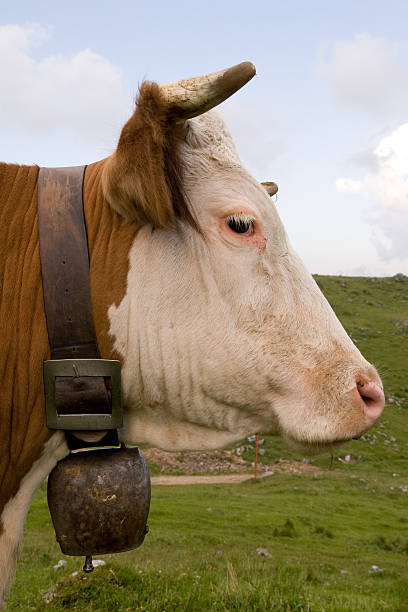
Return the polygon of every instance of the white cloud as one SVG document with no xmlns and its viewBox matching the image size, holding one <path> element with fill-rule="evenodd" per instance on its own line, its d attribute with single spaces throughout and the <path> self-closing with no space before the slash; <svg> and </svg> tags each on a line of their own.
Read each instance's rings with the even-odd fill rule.
<svg viewBox="0 0 408 612">
<path fill-rule="evenodd" d="M 400 63 L 398 57 L 398 47 L 381 38 L 375 38 L 368 34 L 362 33 L 356 35 L 353 40 L 337 42 L 332 49 L 331 56 L 320 68 L 320 73 L 329 83 L 337 101 L 342 104 L 374 113 L 405 110 L 408 102 L 408 66 Z"/>
<path fill-rule="evenodd" d="M 373 228 L 373 241 L 379 255 L 384 262 L 397 262 L 406 269 L 408 268 L 408 242 L 407 238 L 408 218 L 408 123 L 404 123 L 390 134 L 382 139 L 372 153 L 376 161 L 376 171 L 367 171 L 360 183 L 361 191 L 370 203 L 370 207 L 367 214 L 367 219 Z M 352 184 L 356 182 L 351 179 L 339 179 L 340 184 Z"/>
<path fill-rule="evenodd" d="M 9 130 L 14 125 L 30 134 L 43 137 L 55 131 L 67 128 L 82 139 L 96 138 L 100 141 L 104 139 L 103 133 L 117 128 L 117 123 L 130 113 L 130 100 L 124 89 L 121 72 L 109 60 L 87 48 L 71 56 L 59 55 L 49 55 L 41 59 L 36 59 L 35 52 L 50 39 L 51 29 L 35 24 L 23 26 L 13 25 L 0 26 L 0 128 Z"/>
<path fill-rule="evenodd" d="M 336 182 L 336 188 L 338 192 L 343 193 L 360 193 L 362 189 L 362 185 L 361 181 L 357 181 L 350 178 L 339 178 Z"/>
</svg>

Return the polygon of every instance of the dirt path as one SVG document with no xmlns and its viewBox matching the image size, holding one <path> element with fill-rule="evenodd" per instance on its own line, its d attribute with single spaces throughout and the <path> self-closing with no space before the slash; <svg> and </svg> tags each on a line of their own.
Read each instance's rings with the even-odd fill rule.
<svg viewBox="0 0 408 612">
<path fill-rule="evenodd" d="M 242 482 L 250 479 L 254 476 L 252 474 L 234 473 L 232 474 L 204 475 L 167 475 L 151 477 L 151 483 L 154 485 L 176 485 L 199 484 L 230 483 Z"/>
</svg>

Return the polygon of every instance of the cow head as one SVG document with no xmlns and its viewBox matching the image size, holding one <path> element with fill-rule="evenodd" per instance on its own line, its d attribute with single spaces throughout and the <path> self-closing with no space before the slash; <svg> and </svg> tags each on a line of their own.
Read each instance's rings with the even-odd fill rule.
<svg viewBox="0 0 408 612">
<path fill-rule="evenodd" d="M 115 153 L 104 163 L 103 187 L 106 200 L 125 219 L 140 226 L 129 255 L 127 293 L 118 307 L 112 305 L 108 314 L 115 347 L 123 359 L 123 386 L 127 412 L 123 438 L 130 443 L 144 441 L 170 449 L 219 447 L 256 431 L 279 433 L 305 452 L 323 449 L 361 434 L 374 423 L 384 407 L 384 397 L 379 376 L 353 344 L 308 271 L 292 249 L 275 208 L 266 191 L 242 166 L 223 120 L 210 109 L 240 88 L 256 73 L 248 62 L 219 73 L 163 86 L 143 83 L 135 113 L 124 127 Z"/>
</svg>

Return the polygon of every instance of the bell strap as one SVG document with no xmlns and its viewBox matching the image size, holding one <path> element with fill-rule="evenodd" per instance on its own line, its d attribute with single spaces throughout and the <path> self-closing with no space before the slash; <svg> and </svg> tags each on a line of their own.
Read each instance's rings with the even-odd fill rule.
<svg viewBox="0 0 408 612">
<path fill-rule="evenodd" d="M 41 168 L 39 172 L 38 185 L 38 219 L 41 267 L 45 310 L 48 334 L 52 360 L 71 359 L 100 359 L 93 319 L 90 290 L 89 256 L 83 206 L 83 180 L 86 166 L 65 168 Z M 58 414 L 106 414 L 111 412 L 110 397 L 103 376 L 74 376 L 55 376 L 55 403 Z"/>
<path fill-rule="evenodd" d="M 66 168 L 40 168 L 38 182 L 38 215 L 41 265 L 47 326 L 52 359 L 85 358 L 100 358 L 95 332 L 91 307 L 89 264 L 89 257 L 83 207 L 83 180 L 86 166 Z"/>
</svg>

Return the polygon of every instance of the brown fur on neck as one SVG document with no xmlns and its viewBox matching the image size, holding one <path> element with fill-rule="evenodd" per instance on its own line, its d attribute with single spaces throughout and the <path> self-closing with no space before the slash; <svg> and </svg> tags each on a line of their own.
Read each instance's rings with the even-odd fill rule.
<svg viewBox="0 0 408 612">
<path fill-rule="evenodd" d="M 147 223 L 152 224 L 154 228 L 169 229 L 174 228 L 176 218 L 180 219 L 197 228 L 196 222 L 182 192 L 181 182 L 182 174 L 178 151 L 178 144 L 183 135 L 183 127 L 174 123 L 169 116 L 169 108 L 157 84 L 144 82 L 141 87 L 135 112 L 123 128 L 116 151 L 105 163 L 102 178 L 103 189 L 105 197 L 113 209 L 128 221 L 141 225 Z"/>
<path fill-rule="evenodd" d="M 8 500 L 16 494 L 21 480 L 41 453 L 44 445 L 52 432 L 46 428 L 43 394 L 42 369 L 43 361 L 50 357 L 42 293 L 37 223 L 37 185 L 38 167 L 0 164 L 0 225 L 1 229 L 0 244 L 0 335 L 3 343 L 0 358 L 0 514 Z"/>
</svg>

